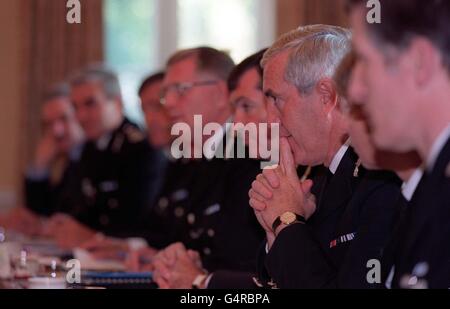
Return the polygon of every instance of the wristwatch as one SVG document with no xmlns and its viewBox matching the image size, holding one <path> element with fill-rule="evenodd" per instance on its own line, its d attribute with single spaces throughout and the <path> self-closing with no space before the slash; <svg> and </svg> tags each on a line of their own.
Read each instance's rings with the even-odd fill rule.
<svg viewBox="0 0 450 309">
<path fill-rule="evenodd" d="M 277 228 L 278 228 L 280 224 L 289 225 L 293 224 L 294 223 L 300 223 L 305 224 L 306 222 L 305 218 L 302 216 L 292 212 L 288 211 L 276 218 L 272 225 L 272 230 L 275 232 Z"/>
</svg>

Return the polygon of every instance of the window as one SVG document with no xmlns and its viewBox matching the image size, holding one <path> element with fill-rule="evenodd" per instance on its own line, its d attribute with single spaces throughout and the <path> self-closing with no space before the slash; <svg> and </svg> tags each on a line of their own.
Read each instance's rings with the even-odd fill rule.
<svg viewBox="0 0 450 309">
<path fill-rule="evenodd" d="M 104 6 L 105 40 L 105 58 L 108 65 L 118 73 L 123 93 L 125 113 L 131 119 L 141 124 L 144 122 L 141 113 L 137 94 L 137 90 L 142 79 L 150 72 L 157 67 L 157 51 L 153 48 L 157 43 L 157 39 L 155 23 L 156 8 L 154 0 L 104 0 Z"/>
<path fill-rule="evenodd" d="M 187 48 L 202 45 L 209 45 L 219 49 L 228 51 L 235 61 L 239 62 L 251 54 L 271 44 L 274 40 L 275 26 L 275 11 L 276 9 L 274 0 L 228 0 L 224 1 L 216 0 L 176 0 L 177 20 L 178 28 L 176 49 Z"/>
<path fill-rule="evenodd" d="M 233 59 L 238 62 L 253 53 L 265 47 L 269 46 L 274 39 L 275 27 L 275 0 L 126 0 L 104 0 L 105 36 L 106 40 L 105 53 L 107 63 L 118 72 L 123 89 L 125 104 L 125 111 L 128 117 L 141 123 L 143 119 L 140 110 L 137 89 L 140 83 L 145 76 L 162 68 L 170 55 L 178 49 L 207 45 L 229 52 Z"/>
<path fill-rule="evenodd" d="M 259 0 L 228 0 L 224 1 L 198 0 L 178 0 L 178 19 L 179 29 L 178 48 L 184 48 L 207 44 L 223 50 L 227 50 L 236 61 L 240 61 L 258 49 L 256 37 L 257 35 L 257 17 L 254 13 Z"/>
</svg>

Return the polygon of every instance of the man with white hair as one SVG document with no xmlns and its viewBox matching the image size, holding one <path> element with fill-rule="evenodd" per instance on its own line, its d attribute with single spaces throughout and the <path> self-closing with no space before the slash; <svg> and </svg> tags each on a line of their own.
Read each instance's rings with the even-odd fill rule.
<svg viewBox="0 0 450 309">
<path fill-rule="evenodd" d="M 365 170 L 361 165 L 357 155 L 349 145 L 347 123 L 338 106 L 340 100 L 333 77 L 337 67 L 350 47 L 350 31 L 339 27 L 322 25 L 313 25 L 300 28 L 284 35 L 266 52 L 262 61 L 264 72 L 263 88 L 268 100 L 269 123 L 280 123 L 281 146 L 281 162 L 277 168 L 264 170 L 253 184 L 249 193 L 250 202 L 260 223 L 266 231 L 267 242 L 266 251 L 261 254 L 259 279 L 264 279 L 268 285 L 284 288 L 365 288 L 378 287 L 379 281 L 376 277 L 366 281 L 368 260 L 381 258 L 381 253 L 392 230 L 396 212 L 394 206 L 400 192 L 398 179 L 390 173 Z M 323 165 L 322 171 L 311 180 L 300 182 L 296 172 L 297 165 Z"/>
</svg>

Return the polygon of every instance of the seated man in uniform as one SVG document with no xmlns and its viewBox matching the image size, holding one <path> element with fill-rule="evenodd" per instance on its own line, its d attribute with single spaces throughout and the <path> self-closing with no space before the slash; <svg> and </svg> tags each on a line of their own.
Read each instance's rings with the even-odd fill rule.
<svg viewBox="0 0 450 309">
<path fill-rule="evenodd" d="M 450 184 L 450 37 L 450 1 L 382 1 L 380 12 L 383 19 L 381 23 L 369 24 L 366 19 L 367 13 L 366 2 L 361 0 L 349 0 L 350 8 L 350 19 L 354 32 L 353 43 L 357 56 L 357 61 L 353 74 L 349 92 L 354 101 L 360 103 L 367 114 L 371 127 L 370 133 L 375 144 L 382 149 L 393 151 L 417 151 L 424 163 L 424 175 L 407 206 L 406 212 L 397 236 L 398 245 L 392 255 L 392 288 L 433 288 L 448 289 L 450 285 L 450 248 L 447 244 L 450 240 L 450 197 L 448 188 Z"/>
<path fill-rule="evenodd" d="M 145 78 L 138 90 L 141 103 L 141 107 L 147 127 L 147 135 L 149 142 L 154 148 L 162 150 L 165 155 L 160 162 L 161 166 L 165 166 L 164 174 L 161 178 L 161 183 L 163 183 L 167 177 L 174 178 L 174 176 L 169 176 L 169 171 L 179 170 L 171 165 L 177 163 L 170 153 L 170 145 L 172 138 L 170 131 L 171 128 L 169 115 L 165 107 L 160 101 L 160 97 L 164 74 L 163 72 L 158 72 Z M 93 256 L 99 259 L 121 259 L 124 255 L 123 253 L 132 249 L 134 241 L 133 238 L 126 240 L 118 238 L 95 238 L 83 244 L 84 248 L 90 251 Z M 146 218 L 141 222 L 136 222 L 136 225 L 141 225 L 143 230 L 148 230 L 148 223 Z M 150 205 L 148 211 L 151 213 L 146 216 L 151 216 L 153 205 Z M 154 250 L 147 248 L 142 251 L 154 252 Z M 137 232 L 134 234 L 138 237 L 141 233 Z"/>
<path fill-rule="evenodd" d="M 135 232 L 135 225 L 140 219 L 147 207 L 151 204 L 160 188 L 160 180 L 164 165 L 159 164 L 163 154 L 150 146 L 143 132 L 134 124 L 124 117 L 120 87 L 117 76 L 113 73 L 103 68 L 92 67 L 81 71 L 71 79 L 71 99 L 76 112 L 76 116 L 84 131 L 87 141 L 82 153 L 78 170 L 79 184 L 73 194 L 70 216 L 64 215 L 56 215 L 51 218 L 47 228 L 47 234 L 55 236 L 61 245 L 71 247 L 76 246 L 90 239 L 98 232 L 116 236 L 126 236 Z"/>
<path fill-rule="evenodd" d="M 254 249 L 258 247 L 262 234 L 252 214 L 245 209 L 248 202 L 243 190 L 250 187 L 252 174 L 254 177 L 259 169 L 259 161 L 243 159 L 202 158 L 198 159 L 186 157 L 178 160 L 179 171 L 183 171 L 176 179 L 172 179 L 155 207 L 156 217 L 165 220 L 164 236 L 172 236 L 162 241 L 148 241 L 161 248 L 177 241 L 183 243 L 186 248 L 198 251 L 205 268 L 209 270 L 225 269 L 250 270 L 254 267 Z M 227 127 L 226 123 L 232 115 L 228 99 L 227 79 L 234 66 L 229 56 L 212 48 L 202 47 L 181 51 L 172 56 L 168 62 L 163 89 L 163 99 L 173 124 L 184 122 L 194 131 L 194 115 L 202 115 L 204 124 L 214 122 Z M 217 144 L 226 143 L 224 134 L 226 130 L 216 132 L 208 138 L 204 137 L 201 147 L 212 141 Z M 216 147 L 217 151 L 226 152 L 226 147 Z M 240 239 L 231 242 L 230 238 Z"/>
<path fill-rule="evenodd" d="M 246 272 L 229 270 L 223 269 L 206 274 L 202 268 L 202 262 L 197 252 L 191 250 L 187 250 L 182 244 L 177 244 L 168 248 L 157 256 L 157 260 L 162 256 L 170 256 L 173 254 L 177 254 L 182 257 L 170 267 L 165 267 L 163 262 L 167 259 L 162 259 L 163 265 L 155 263 L 161 265 L 156 269 L 155 278 L 160 287 L 179 288 L 191 288 L 194 281 L 197 286 L 201 288 L 252 288 L 256 287 L 253 280 L 254 269 L 250 269 Z M 228 78 L 229 102 L 232 110 L 233 120 L 234 124 L 255 125 L 257 129 L 260 124 L 267 124 L 267 114 L 264 95 L 262 91 L 262 70 L 259 64 L 265 49 L 247 58 L 235 67 Z M 252 134 L 248 133 L 241 137 L 245 139 L 245 144 L 253 148 L 249 152 L 253 151 L 258 152 L 258 142 L 259 129 Z M 270 139 L 270 127 L 267 132 L 267 138 Z"/>
<path fill-rule="evenodd" d="M 337 92 L 334 71 L 350 48 L 350 31 L 339 27 L 322 25 L 312 25 L 299 28 L 282 36 L 265 54 L 262 63 L 264 70 L 264 90 L 268 99 L 269 120 L 280 123 L 281 142 L 280 147 L 281 157 L 280 166 L 274 169 L 266 169 L 253 184 L 250 193 L 250 203 L 267 235 L 267 247 L 260 252 L 259 267 L 259 279 L 266 286 L 284 288 L 378 288 L 379 280 L 367 280 L 367 263 L 371 260 L 379 260 L 393 230 L 398 210 L 396 206 L 400 193 L 400 181 L 395 174 L 379 170 L 368 170 L 363 166 L 374 167 L 373 158 L 367 148 L 368 143 L 361 143 L 361 130 L 355 130 L 355 150 L 350 146 L 348 120 L 338 108 L 343 99 Z M 295 170 L 298 164 L 322 165 L 323 172 L 312 179 L 301 182 Z"/>
<path fill-rule="evenodd" d="M 80 157 L 84 138 L 82 130 L 75 117 L 75 112 L 70 100 L 70 86 L 63 83 L 55 86 L 45 94 L 41 111 L 42 126 L 43 134 L 37 146 L 35 156 L 32 164 L 28 169 L 25 176 L 25 186 L 26 208 L 18 208 L 6 217 L 2 219 L 5 227 L 15 229 L 27 233 L 40 233 L 40 222 L 38 216 L 47 217 L 57 212 L 70 212 L 66 200 L 70 197 L 76 177 L 76 170 Z"/>
</svg>

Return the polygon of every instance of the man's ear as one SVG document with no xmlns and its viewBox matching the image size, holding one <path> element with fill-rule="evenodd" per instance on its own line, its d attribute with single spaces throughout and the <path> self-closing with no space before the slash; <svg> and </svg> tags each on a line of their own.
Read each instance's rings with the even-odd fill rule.
<svg viewBox="0 0 450 309">
<path fill-rule="evenodd" d="M 440 53 L 437 49 L 430 41 L 423 38 L 415 38 L 411 43 L 408 54 L 411 58 L 410 64 L 415 83 L 417 88 L 426 87 L 429 83 L 442 67 L 442 57 Z"/>
<path fill-rule="evenodd" d="M 322 104 L 324 108 L 327 113 L 337 107 L 338 99 L 336 88 L 334 81 L 328 78 L 324 78 L 324 79 L 319 80 L 315 87 L 320 99 L 320 103 Z"/>
</svg>

